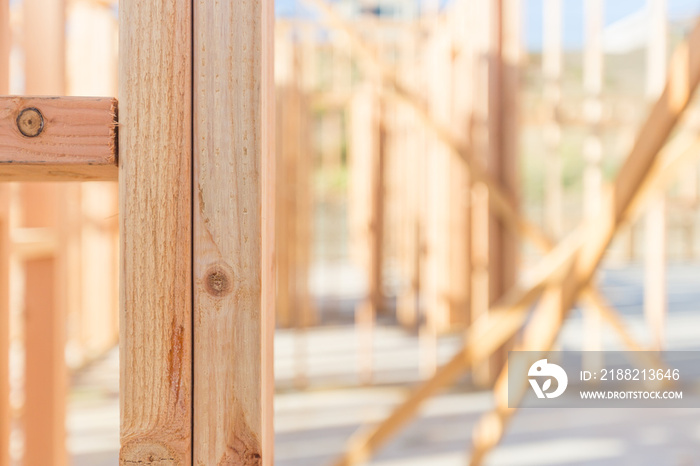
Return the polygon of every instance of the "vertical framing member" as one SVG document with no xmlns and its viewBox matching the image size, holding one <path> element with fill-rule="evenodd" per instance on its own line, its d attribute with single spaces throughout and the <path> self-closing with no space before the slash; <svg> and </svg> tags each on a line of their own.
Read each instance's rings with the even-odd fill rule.
<svg viewBox="0 0 700 466">
<path fill-rule="evenodd" d="M 119 146 L 120 275 L 120 397 L 121 432 L 120 465 L 147 464 L 189 466 L 192 461 L 192 167 L 192 5 L 190 0 L 159 0 L 153 1 L 123 0 L 120 4 Z"/>
<path fill-rule="evenodd" d="M 79 187 L 74 184 L 37 183 L 22 183 L 20 187 L 20 226 L 27 228 L 50 228 L 58 240 L 56 250 L 40 257 L 22 258 L 25 277 L 25 399 L 23 412 L 25 437 L 24 462 L 28 464 L 50 464 L 61 466 L 67 463 L 65 418 L 67 398 L 68 375 L 65 357 L 66 330 L 65 319 L 68 303 L 75 304 L 76 266 L 80 256 L 68 245 L 69 234 L 77 226 L 74 215 L 75 206 L 68 202 L 68 195 L 76 193 Z M 65 91 L 65 31 L 66 5 L 64 1 L 28 0 L 23 3 L 25 68 L 25 93 L 33 95 L 62 95 Z"/>
<path fill-rule="evenodd" d="M 235 2 L 194 2 L 194 97 L 193 124 L 194 268 L 194 464 L 273 464 L 272 400 L 273 396 L 274 274 L 274 87 L 273 64 L 274 4 L 272 0 L 244 0 Z"/>
<path fill-rule="evenodd" d="M 651 200 L 645 218 L 645 262 L 644 313 L 651 336 L 651 348 L 655 350 L 662 350 L 664 346 L 665 321 L 667 309 L 666 270 L 666 254 L 667 203 L 665 191 L 658 191 Z M 651 26 L 648 37 L 647 53 L 646 96 L 650 102 L 655 101 L 663 90 L 666 67 L 667 42 L 666 15 L 666 0 L 647 0 L 650 10 Z"/>
</svg>

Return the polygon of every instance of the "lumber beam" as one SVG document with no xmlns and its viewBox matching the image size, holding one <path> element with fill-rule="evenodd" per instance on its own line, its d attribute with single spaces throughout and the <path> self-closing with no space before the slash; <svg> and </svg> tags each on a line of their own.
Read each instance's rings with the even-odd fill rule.
<svg viewBox="0 0 700 466">
<path fill-rule="evenodd" d="M 658 192 L 651 201 L 645 219 L 645 249 L 644 260 L 645 264 L 644 285 L 644 313 L 651 337 L 653 350 L 661 351 L 665 345 L 665 325 L 667 309 L 666 268 L 667 249 L 666 245 L 668 224 L 667 201 L 665 192 Z M 663 78 L 666 67 L 666 53 L 668 41 L 667 26 L 667 0 L 648 0 L 651 11 L 651 23 L 649 39 L 647 46 L 646 81 L 646 90 L 647 98 L 651 101 L 657 97 L 663 86 Z"/>
<path fill-rule="evenodd" d="M 640 130 L 637 138 L 612 188 L 604 198 L 605 204 L 598 215 L 586 222 L 576 234 L 585 238 L 583 244 L 573 241 L 568 245 L 566 239 L 544 258 L 542 262 L 552 260 L 558 253 L 561 257 L 553 265 L 550 273 L 544 273 L 530 285 L 525 288 L 516 285 L 505 295 L 497 309 L 491 309 L 489 318 L 474 323 L 464 345 L 447 364 L 438 369 L 434 376 L 420 384 L 388 417 L 369 430 L 361 431 L 351 439 L 348 448 L 335 465 L 353 465 L 368 458 L 402 426 L 415 415 L 422 402 L 453 381 L 467 368 L 484 360 L 501 344 L 516 333 L 522 326 L 528 314 L 528 308 L 544 286 L 547 290 L 541 306 L 554 306 L 557 312 L 547 314 L 562 321 L 590 280 L 615 232 L 633 214 L 648 186 L 663 176 L 664 170 L 658 169 L 665 157 L 658 157 L 660 151 L 687 105 L 700 80 L 700 23 L 697 23 L 687 40 L 679 45 L 672 58 L 665 88 Z M 500 434 L 474 449 L 474 457 L 479 459 L 501 439 Z M 549 348 L 559 330 L 543 332 L 539 348 Z M 565 278 L 550 284 L 553 279 L 561 276 Z M 496 424 L 501 433 L 504 424 Z"/>
<path fill-rule="evenodd" d="M 25 294 L 26 373 L 24 418 L 27 431 L 24 465 L 46 464 L 65 465 L 68 461 L 65 443 L 66 429 L 65 424 L 66 402 L 68 386 L 65 363 L 65 309 L 59 297 L 59 292 L 54 275 L 58 270 L 56 257 L 47 257 L 38 259 L 32 259 L 25 262 L 26 285 Z"/>
<path fill-rule="evenodd" d="M 192 5 L 190 0 L 159 0 L 155 1 L 121 0 L 119 13 L 120 31 L 119 94 L 121 98 L 119 142 L 120 152 L 119 176 L 120 270 L 120 394 L 121 436 L 120 465 L 168 465 L 189 466 L 192 461 L 192 203 L 191 136 L 192 118 Z"/>
<path fill-rule="evenodd" d="M 275 276 L 274 259 L 274 199 L 275 195 L 273 46 L 274 0 L 232 2 L 194 2 L 194 72 L 193 142 L 195 207 L 193 220 L 194 320 L 194 392 L 193 465 L 273 465 L 273 351 Z"/>
<path fill-rule="evenodd" d="M 65 413 L 67 400 L 68 372 L 64 358 L 66 338 L 65 316 L 69 307 L 68 290 L 74 281 L 75 271 L 71 266 L 76 254 L 67 247 L 66 234 L 72 222 L 66 221 L 68 212 L 76 208 L 67 202 L 69 192 L 74 191 L 75 185 L 48 183 L 21 183 L 19 187 L 18 221 L 10 224 L 14 227 L 53 229 L 58 247 L 48 256 L 33 258 L 23 263 L 25 282 L 25 347 L 26 353 L 25 376 L 25 406 L 22 418 L 25 438 L 24 464 L 48 464 L 63 466 L 69 462 L 65 443 Z M 31 95 L 62 95 L 65 91 L 65 0 L 27 0 L 22 3 L 25 30 L 33 33 L 24 35 L 25 75 L 25 91 Z M 32 112 L 23 114 L 24 131 L 30 135 L 40 127 L 38 118 L 31 118 Z M 48 287 L 45 296 L 40 292 Z"/>
<path fill-rule="evenodd" d="M 546 0 L 543 4 L 543 31 L 542 74 L 544 79 L 543 92 L 543 99 L 547 108 L 547 117 L 543 124 L 543 136 L 545 145 L 544 216 L 545 229 L 553 237 L 560 237 L 563 229 L 562 224 L 562 159 L 560 151 L 561 135 L 560 117 L 561 107 L 561 83 L 563 55 L 562 50 L 562 0 Z"/>
<path fill-rule="evenodd" d="M 117 180 L 117 102 L 115 98 L 67 97 L 0 97 L 0 181 L 72 181 Z"/>
<path fill-rule="evenodd" d="M 0 466 L 9 466 L 11 461 L 10 452 L 11 416 L 9 362 L 10 334 L 10 266 L 9 262 L 10 232 L 9 220 L 10 216 L 10 190 L 8 185 L 0 185 Z M 11 44 L 10 15 L 9 0 L 0 0 L 0 94 L 6 94 L 9 90 L 9 56 Z"/>
</svg>

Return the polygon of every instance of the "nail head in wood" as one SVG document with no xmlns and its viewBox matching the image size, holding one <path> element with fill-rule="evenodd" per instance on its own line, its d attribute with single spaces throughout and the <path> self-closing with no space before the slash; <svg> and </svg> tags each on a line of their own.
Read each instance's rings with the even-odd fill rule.
<svg viewBox="0 0 700 466">
<path fill-rule="evenodd" d="M 117 99 L 100 97 L 0 96 L 0 181 L 115 181 L 118 177 L 117 150 Z"/>
<path fill-rule="evenodd" d="M 30 107 L 22 110 L 17 118 L 17 126 L 22 135 L 29 137 L 36 137 L 42 133 L 44 126 L 44 118 L 40 111 L 34 107 Z"/>
</svg>

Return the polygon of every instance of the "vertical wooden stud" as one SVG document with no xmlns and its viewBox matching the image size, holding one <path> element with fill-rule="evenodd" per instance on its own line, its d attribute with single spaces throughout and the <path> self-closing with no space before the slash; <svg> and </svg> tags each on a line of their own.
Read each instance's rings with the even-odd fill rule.
<svg viewBox="0 0 700 466">
<path fill-rule="evenodd" d="M 545 230 L 553 237 L 559 237 L 562 233 L 562 163 L 560 149 L 561 129 L 558 122 L 559 107 L 561 98 L 562 48 L 562 19 L 561 0 L 546 0 L 543 4 L 543 37 L 542 70 L 544 82 L 544 93 L 543 97 L 548 111 L 547 120 L 544 126 L 544 143 L 546 148 L 544 194 L 545 198 L 544 213 L 544 220 Z"/>
<path fill-rule="evenodd" d="M 65 417 L 68 378 L 65 357 L 66 328 L 65 319 L 70 292 L 69 286 L 76 283 L 70 279 L 72 261 L 77 258 L 67 247 L 68 231 L 75 223 L 61 221 L 73 206 L 68 203 L 67 194 L 76 190 L 76 185 L 45 183 L 25 183 L 20 186 L 21 212 L 21 227 L 50 227 L 57 236 L 59 247 L 52 255 L 24 263 L 25 277 L 25 345 L 26 349 L 25 370 L 25 397 L 24 410 L 25 452 L 24 461 L 28 464 L 49 464 L 60 466 L 67 463 Z M 28 0 L 23 3 L 25 69 L 25 93 L 35 95 L 63 95 L 65 90 L 65 1 Z"/>
<path fill-rule="evenodd" d="M 154 1 L 122 0 L 120 4 L 119 144 L 120 154 L 119 179 L 121 252 L 120 267 L 120 371 L 121 439 L 120 466 L 135 464 L 189 466 L 192 459 L 192 346 L 191 176 L 192 52 L 192 8 L 189 0 L 158 0 Z M 229 50 L 220 43 L 218 49 Z M 228 358 L 232 363 L 240 358 Z"/>
<path fill-rule="evenodd" d="M 9 365 L 10 330 L 9 287 L 9 250 L 10 246 L 9 231 L 9 186 L 0 184 L 0 466 L 9 466 L 10 462 L 9 446 L 11 425 Z M 9 54 L 11 45 L 9 0 L 0 0 L 0 94 L 9 94 Z"/>
<path fill-rule="evenodd" d="M 293 272 L 293 246 L 295 242 L 295 231 L 293 227 L 294 213 L 294 197 L 292 188 L 294 176 L 294 152 L 298 151 L 298 115 L 294 108 L 297 103 L 295 96 L 299 94 L 298 84 L 295 80 L 298 45 L 294 44 L 293 31 L 291 27 L 277 27 L 275 37 L 275 75 L 277 111 L 276 115 L 277 131 L 276 152 L 278 176 L 276 222 L 277 281 L 276 310 L 277 325 L 282 328 L 289 328 L 293 322 L 292 276 Z"/>
<path fill-rule="evenodd" d="M 75 269 L 85 271 L 72 278 L 77 287 L 76 293 L 79 304 L 70 307 L 69 318 L 74 331 L 69 333 L 79 363 L 85 363 L 101 355 L 116 344 L 118 337 L 117 319 L 118 315 L 118 260 L 114 260 L 117 252 L 114 238 L 117 233 L 118 185 L 114 182 L 97 182 L 93 183 L 81 183 L 74 196 L 77 202 L 78 224 L 70 238 L 80 255 L 80 263 Z M 116 55 L 117 19 L 111 10 L 100 4 L 80 1 L 72 3 L 69 7 L 67 50 L 67 95 L 87 96 L 116 95 L 117 79 L 117 59 Z"/>
<path fill-rule="evenodd" d="M 519 177 L 519 72 L 521 56 L 520 28 L 521 22 L 521 0 L 500 0 L 496 5 L 492 22 L 491 39 L 494 45 L 491 66 L 489 97 L 490 153 L 489 168 L 514 206 L 518 207 Z M 518 270 L 520 245 L 521 239 L 510 230 L 496 213 L 491 210 L 489 229 L 489 301 L 491 305 L 499 300 L 516 282 Z M 494 358 L 495 367 L 500 368 L 507 359 L 507 350 L 512 343 L 507 342 Z"/>
<path fill-rule="evenodd" d="M 274 26 L 274 1 L 243 0 L 235 2 L 196 2 L 194 13 L 194 196 L 194 343 L 195 347 L 194 440 L 194 464 L 273 464 L 272 400 L 274 384 L 272 369 L 274 318 L 274 145 L 273 30 Z"/>
<path fill-rule="evenodd" d="M 351 109 L 351 142 L 352 164 L 351 175 L 353 235 L 356 259 L 366 275 L 367 293 L 358 304 L 355 311 L 356 327 L 358 335 L 358 369 L 362 383 L 369 383 L 372 377 L 373 345 L 373 332 L 376 314 L 380 299 L 380 291 L 378 283 L 381 266 L 380 262 L 382 218 L 381 206 L 382 174 L 383 169 L 379 115 L 380 111 L 375 88 L 370 84 L 355 93 Z"/>
<path fill-rule="evenodd" d="M 511 0 L 500 0 L 496 2 L 478 2 L 479 34 L 476 53 L 476 79 L 473 141 L 476 149 L 489 156 L 486 163 L 490 172 L 514 205 L 518 188 L 518 150 L 519 142 L 517 125 L 518 113 L 518 71 L 520 55 L 519 30 L 520 23 L 519 2 Z M 487 188 L 482 184 L 476 184 L 473 189 L 472 232 L 472 321 L 487 312 L 489 305 L 499 299 L 515 281 L 518 260 L 519 242 L 502 222 L 490 212 Z M 482 384 L 490 383 L 505 359 L 505 351 L 494 355 L 488 367 L 477 368 L 476 377 Z"/>
<path fill-rule="evenodd" d="M 59 466 L 67 464 L 67 455 L 65 441 L 65 422 L 67 379 L 64 356 L 65 338 L 64 308 L 59 303 L 55 275 L 57 270 L 55 260 L 51 257 L 29 259 L 25 264 L 25 314 L 26 354 L 27 368 L 25 390 L 26 403 L 24 409 L 26 424 L 24 464 L 29 465 L 49 464 Z"/>
<path fill-rule="evenodd" d="M 603 0 L 587 0 L 584 4 L 584 27 L 585 31 L 583 61 L 583 87 L 585 96 L 584 105 L 584 117 L 588 126 L 588 132 L 583 145 L 583 157 L 585 161 L 585 166 L 583 176 L 583 204 L 584 218 L 588 220 L 597 217 L 602 205 L 602 165 L 603 149 L 600 134 L 601 115 L 602 107 L 601 95 L 603 83 L 603 56 L 602 41 L 604 13 L 603 8 Z M 584 349 L 588 351 L 600 351 L 602 343 L 601 339 L 602 323 L 599 313 L 592 311 L 584 310 L 583 323 Z M 584 354 L 584 364 L 587 368 L 598 367 L 601 362 L 599 353 Z"/>
<path fill-rule="evenodd" d="M 400 198 L 398 198 L 401 220 L 399 259 L 404 283 L 397 295 L 397 319 L 404 327 L 414 328 L 419 322 L 418 304 L 420 283 L 419 274 L 420 252 L 419 243 L 419 205 L 420 201 L 419 190 L 422 185 L 417 179 L 419 171 L 417 166 L 420 154 L 419 134 L 420 130 L 414 115 L 403 107 L 398 107 L 398 117 L 401 133 L 398 139 L 400 145 L 399 180 Z M 401 73 L 415 89 L 418 71 L 416 66 L 418 35 L 411 28 L 403 40 L 400 55 L 401 59 L 399 64 Z"/>
<path fill-rule="evenodd" d="M 666 272 L 666 240 L 667 214 L 665 192 L 661 190 L 655 193 L 650 201 L 645 220 L 645 275 L 644 298 L 644 313 L 651 336 L 651 347 L 656 350 L 663 350 L 665 340 L 665 322 L 667 307 Z M 646 94 L 650 102 L 655 101 L 663 90 L 666 67 L 667 35 L 666 24 L 667 17 L 666 10 L 666 0 L 649 0 L 651 26 L 648 37 L 647 58 Z"/>
</svg>

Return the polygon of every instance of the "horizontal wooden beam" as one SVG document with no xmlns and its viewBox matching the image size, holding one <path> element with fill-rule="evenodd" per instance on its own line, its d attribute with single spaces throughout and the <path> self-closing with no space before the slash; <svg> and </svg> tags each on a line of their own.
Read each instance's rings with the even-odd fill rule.
<svg viewBox="0 0 700 466">
<path fill-rule="evenodd" d="M 117 180 L 117 100 L 113 98 L 93 97 L 23 97 L 9 96 L 0 98 L 0 181 L 66 181 Z"/>
</svg>

